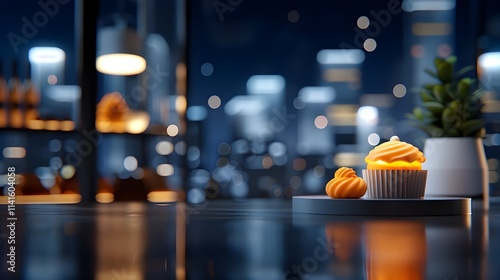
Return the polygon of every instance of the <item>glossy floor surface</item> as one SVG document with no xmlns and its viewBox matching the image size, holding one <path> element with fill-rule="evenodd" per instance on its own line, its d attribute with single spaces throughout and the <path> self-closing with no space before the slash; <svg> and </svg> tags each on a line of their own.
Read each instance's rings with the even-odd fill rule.
<svg viewBox="0 0 500 280">
<path fill-rule="evenodd" d="M 12 221 L 6 205 L 1 205 L 0 252 L 0 279 L 32 279 L 49 280 L 92 279 L 115 280 L 170 279 L 431 279 L 500 279 L 500 201 L 491 203 L 490 212 L 483 211 L 479 203 L 474 202 L 473 214 L 464 216 L 406 217 L 355 217 L 300 214 L 291 212 L 291 200 L 246 200 L 242 201 L 211 201 L 198 205 L 171 204 L 162 205 L 131 203 L 100 204 L 87 207 L 76 205 L 15 205 L 15 229 L 7 227 Z M 15 263 L 9 262 L 12 248 L 8 241 L 15 239 Z M 16 273 L 8 271 L 14 264 Z"/>
</svg>

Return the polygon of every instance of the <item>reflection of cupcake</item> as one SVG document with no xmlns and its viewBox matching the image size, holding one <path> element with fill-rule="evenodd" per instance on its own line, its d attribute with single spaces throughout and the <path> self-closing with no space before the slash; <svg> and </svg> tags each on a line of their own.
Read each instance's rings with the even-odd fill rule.
<svg viewBox="0 0 500 280">
<path fill-rule="evenodd" d="M 425 223 L 416 221 L 372 221 L 365 224 L 364 233 L 364 242 L 366 250 L 366 279 L 371 280 L 404 279 L 426 279 L 427 243 L 425 232 Z"/>
<path fill-rule="evenodd" d="M 417 148 L 410 144 L 405 142 L 401 142 L 397 136 L 393 136 L 390 140 L 376 147 L 369 153 L 365 159 L 367 163 L 367 169 L 363 171 L 363 177 L 368 184 L 367 196 L 373 198 L 421 198 L 424 196 L 427 171 L 422 169 L 422 163 L 426 161 L 423 153 Z"/>
</svg>

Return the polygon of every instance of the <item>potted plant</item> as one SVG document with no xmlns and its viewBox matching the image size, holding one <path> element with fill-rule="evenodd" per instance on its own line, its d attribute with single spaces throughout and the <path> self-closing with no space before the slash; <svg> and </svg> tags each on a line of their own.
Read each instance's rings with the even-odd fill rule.
<svg viewBox="0 0 500 280">
<path fill-rule="evenodd" d="M 414 108 L 407 116 L 412 124 L 428 134 L 429 138 L 424 141 L 424 154 L 427 159 L 423 166 L 428 172 L 426 195 L 437 196 L 465 196 L 474 197 L 488 194 L 489 185 L 487 164 L 482 139 L 485 133 L 484 127 L 485 123 L 481 115 L 481 109 L 483 105 L 480 98 L 485 91 L 476 85 L 476 80 L 464 75 L 475 67 L 469 66 L 455 72 L 454 67 L 457 59 L 453 56 L 445 59 L 437 57 L 434 61 L 435 70 L 424 70 L 437 81 L 424 85 L 420 90 L 420 105 Z"/>
</svg>

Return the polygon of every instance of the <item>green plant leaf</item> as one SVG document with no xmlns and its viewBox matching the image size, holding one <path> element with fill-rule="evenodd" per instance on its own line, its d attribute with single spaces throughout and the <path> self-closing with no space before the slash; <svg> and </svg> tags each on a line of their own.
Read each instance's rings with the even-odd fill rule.
<svg viewBox="0 0 500 280">
<path fill-rule="evenodd" d="M 435 115 L 440 115 L 444 108 L 444 105 L 438 102 L 432 101 L 428 101 L 430 102 L 423 102 L 423 104 L 422 105 L 429 111 Z"/>
<path fill-rule="evenodd" d="M 457 60 L 457 57 L 455 56 L 450 56 L 446 58 L 445 61 L 451 64 L 455 64 Z"/>
<path fill-rule="evenodd" d="M 435 101 L 434 97 L 425 90 L 421 90 L 420 93 L 421 100 L 424 102 L 431 101 Z"/>
<path fill-rule="evenodd" d="M 416 116 L 414 114 L 410 113 L 406 113 L 405 116 L 406 118 L 412 121 L 416 121 L 417 122 L 421 120 L 418 120 Z"/>
<path fill-rule="evenodd" d="M 438 64 L 437 67 L 437 73 L 438 77 L 441 82 L 446 83 L 451 82 L 453 77 L 453 66 L 451 63 L 445 62 L 443 62 Z"/>
<path fill-rule="evenodd" d="M 446 129 L 444 132 L 443 137 L 459 137 L 460 135 L 459 131 L 455 128 L 449 128 L 451 129 Z"/>
<path fill-rule="evenodd" d="M 470 65 L 465 67 L 464 67 L 455 73 L 455 77 L 457 78 L 472 70 L 474 70 L 476 67 L 474 65 Z"/>
<path fill-rule="evenodd" d="M 454 127 L 457 121 L 457 117 L 455 113 L 452 109 L 447 107 L 447 108 L 444 109 L 441 116 L 441 121 L 444 128 L 449 128 Z"/>
<path fill-rule="evenodd" d="M 462 136 L 468 137 L 469 136 L 473 136 L 477 134 L 479 130 L 480 130 L 484 127 L 485 123 L 484 120 L 480 119 L 472 119 L 474 120 L 470 120 L 464 123 L 462 127 Z"/>
<path fill-rule="evenodd" d="M 457 99 L 456 92 L 455 94 L 456 89 L 456 85 L 453 83 L 447 83 L 443 86 L 445 86 L 446 93 L 448 94 L 449 98 L 449 99 L 453 100 Z"/>
<path fill-rule="evenodd" d="M 475 101 L 482 97 L 483 95 L 487 93 L 487 91 L 481 88 L 479 89 L 477 89 L 471 94 L 470 99 L 471 101 Z"/>
<path fill-rule="evenodd" d="M 439 79 L 438 74 L 435 72 L 429 69 L 424 69 L 424 72 L 431 76 L 432 77 L 437 78 L 435 79 Z"/>
<path fill-rule="evenodd" d="M 432 92 L 433 88 L 435 84 L 431 83 L 428 83 L 424 84 L 423 88 L 427 90 Z M 433 71 L 429 70 L 427 71 L 431 71 L 431 72 Z M 437 78 L 437 75 L 436 76 Z"/>
<path fill-rule="evenodd" d="M 435 125 L 428 125 L 426 126 L 425 127 L 425 131 L 432 137 L 442 137 L 444 134 L 444 130 L 441 128 Z"/>
<path fill-rule="evenodd" d="M 423 120 L 424 118 L 424 114 L 422 109 L 418 107 L 415 107 L 413 111 L 413 115 L 419 120 Z"/>
<path fill-rule="evenodd" d="M 472 83 L 472 79 L 470 78 L 464 78 L 460 80 L 457 87 L 457 95 L 458 99 L 463 101 L 469 96 L 470 92 L 471 85 Z"/>
<path fill-rule="evenodd" d="M 444 59 L 440 57 L 436 57 L 434 60 L 434 64 L 437 69 L 442 63 L 446 63 L 446 59 L 445 61 Z"/>
<path fill-rule="evenodd" d="M 435 98 L 435 100 L 441 103 L 444 103 L 446 99 L 446 91 L 444 85 L 440 84 L 436 84 L 433 89 L 433 94 Z"/>
</svg>

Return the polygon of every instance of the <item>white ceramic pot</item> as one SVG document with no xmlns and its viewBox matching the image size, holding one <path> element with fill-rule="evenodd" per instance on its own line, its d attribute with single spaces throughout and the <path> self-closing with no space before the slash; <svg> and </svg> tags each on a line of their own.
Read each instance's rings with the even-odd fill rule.
<svg viewBox="0 0 500 280">
<path fill-rule="evenodd" d="M 428 170 L 428 174 L 425 195 L 428 196 L 454 196 L 477 197 L 484 195 L 487 200 L 489 193 L 489 183 L 487 163 L 482 140 L 478 138 L 466 137 L 458 138 L 432 138 L 426 139 L 424 146 L 424 153 L 426 160 L 422 168 Z"/>
</svg>

